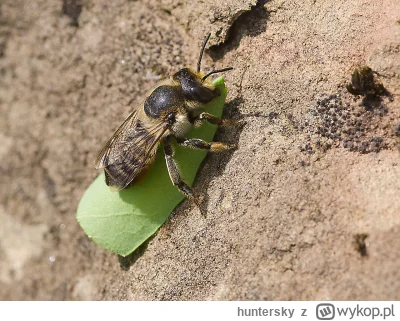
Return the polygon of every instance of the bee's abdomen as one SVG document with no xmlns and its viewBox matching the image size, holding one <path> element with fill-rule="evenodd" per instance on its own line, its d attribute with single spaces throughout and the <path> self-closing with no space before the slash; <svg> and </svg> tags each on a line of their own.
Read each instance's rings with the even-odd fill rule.
<svg viewBox="0 0 400 321">
<path fill-rule="evenodd" d="M 107 186 L 114 187 L 119 190 L 124 188 L 129 185 L 131 180 L 128 181 L 127 178 L 132 172 L 132 168 L 134 167 L 138 169 L 141 168 L 141 170 L 133 170 L 134 172 L 138 172 L 134 175 L 133 179 L 139 174 L 144 166 L 143 165 L 140 160 L 136 160 L 136 162 L 132 163 L 127 163 L 113 164 L 106 167 L 105 172 L 105 179 Z"/>
<path fill-rule="evenodd" d="M 123 186 L 122 182 L 123 180 L 126 176 L 127 171 L 128 170 L 124 169 L 124 164 L 118 164 L 114 165 L 109 165 L 105 170 L 105 181 L 107 185 L 107 186 L 114 187 L 118 189 L 121 189 L 125 187 Z"/>
<path fill-rule="evenodd" d="M 145 101 L 144 104 L 144 110 L 147 116 L 157 119 L 163 115 L 165 115 L 169 112 L 184 104 L 184 97 L 183 92 L 180 86 L 162 85 L 155 89 Z"/>
<path fill-rule="evenodd" d="M 105 169 L 105 179 L 107 186 L 114 187 L 118 190 L 123 189 L 130 185 L 135 181 L 137 177 L 143 173 L 153 162 L 155 153 L 153 153 L 145 158 L 143 157 L 130 157 L 130 159 L 120 163 L 108 165 Z"/>
</svg>

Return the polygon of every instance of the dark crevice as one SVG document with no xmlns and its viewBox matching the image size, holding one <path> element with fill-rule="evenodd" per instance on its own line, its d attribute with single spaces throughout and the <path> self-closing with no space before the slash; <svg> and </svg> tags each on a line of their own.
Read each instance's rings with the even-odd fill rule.
<svg viewBox="0 0 400 321">
<path fill-rule="evenodd" d="M 233 22 L 227 33 L 226 39 L 222 44 L 211 46 L 207 51 L 214 61 L 219 60 L 228 52 L 238 47 L 243 37 L 246 36 L 255 37 L 266 31 L 267 22 L 269 17 L 269 13 L 265 7 L 268 0 L 259 0 L 250 10 L 243 13 Z"/>
<path fill-rule="evenodd" d="M 8 26 L 12 27 L 10 23 L 2 13 L 2 7 L 0 3 L 0 58 L 3 58 L 5 55 L 8 37 L 9 37 L 11 32 L 8 30 L 7 26 Z"/>
<path fill-rule="evenodd" d="M 82 1 L 80 0 L 63 0 L 62 11 L 63 14 L 67 16 L 71 19 L 71 25 L 78 27 L 79 25 L 79 17 L 82 11 Z"/>
<path fill-rule="evenodd" d="M 5 56 L 6 46 L 6 38 L 1 37 L 1 33 L 0 35 L 0 58 L 3 58 Z"/>
</svg>

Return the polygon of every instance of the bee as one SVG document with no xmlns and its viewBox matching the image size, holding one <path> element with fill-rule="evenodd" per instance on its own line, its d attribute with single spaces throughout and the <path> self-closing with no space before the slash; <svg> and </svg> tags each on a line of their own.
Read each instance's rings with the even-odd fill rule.
<svg viewBox="0 0 400 321">
<path fill-rule="evenodd" d="M 352 74 L 351 83 L 346 85 L 348 92 L 354 95 L 364 95 L 369 98 L 377 97 L 382 95 L 386 93 L 386 89 L 384 87 L 381 83 L 377 83 L 374 78 L 374 72 L 370 67 L 365 66 L 359 69 L 356 68 Z"/>
<path fill-rule="evenodd" d="M 237 145 L 230 145 L 218 142 L 208 142 L 195 138 L 188 139 L 184 136 L 192 126 L 198 126 L 205 121 L 218 125 L 224 124 L 228 125 L 235 124 L 235 121 L 222 119 L 202 110 L 206 104 L 222 94 L 214 86 L 209 78 L 210 75 L 227 71 L 233 69 L 232 67 L 212 71 L 206 74 L 201 71 L 201 62 L 204 51 L 211 34 L 205 38 L 201 48 L 196 71 L 189 68 L 181 69 L 170 78 L 158 84 L 127 118 L 108 141 L 97 157 L 95 167 L 104 169 L 106 184 L 114 190 L 118 191 L 131 186 L 146 172 L 154 161 L 158 147 L 162 142 L 168 172 L 173 185 L 187 198 L 193 201 L 204 216 L 205 214 L 200 205 L 199 199 L 191 187 L 187 185 L 181 177 L 177 164 L 174 158 L 174 149 L 173 142 L 185 147 L 218 152 L 235 148 Z"/>
</svg>

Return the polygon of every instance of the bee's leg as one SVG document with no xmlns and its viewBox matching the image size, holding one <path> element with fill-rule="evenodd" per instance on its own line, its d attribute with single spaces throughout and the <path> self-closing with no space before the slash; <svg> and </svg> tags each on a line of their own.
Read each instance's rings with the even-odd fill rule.
<svg viewBox="0 0 400 321">
<path fill-rule="evenodd" d="M 178 188 L 180 192 L 182 192 L 185 197 L 193 200 L 203 216 L 206 216 L 206 213 L 203 211 L 198 198 L 191 187 L 186 184 L 181 178 L 176 162 L 173 158 L 174 154 L 174 150 L 170 139 L 174 136 L 169 136 L 164 139 L 164 150 L 166 162 L 167 167 L 170 178 L 174 186 Z"/>
<path fill-rule="evenodd" d="M 176 139 L 178 144 L 184 147 L 186 147 L 204 150 L 208 150 L 212 152 L 220 152 L 226 150 L 238 148 L 236 144 L 230 145 L 218 142 L 207 142 L 201 139 L 193 138 L 190 139 L 177 137 Z"/>
<path fill-rule="evenodd" d="M 192 118 L 190 121 L 196 125 L 197 123 L 201 123 L 205 120 L 212 124 L 224 126 L 239 126 L 244 125 L 242 121 L 233 120 L 229 119 L 223 119 L 212 114 L 206 112 L 202 112 L 197 116 Z"/>
</svg>

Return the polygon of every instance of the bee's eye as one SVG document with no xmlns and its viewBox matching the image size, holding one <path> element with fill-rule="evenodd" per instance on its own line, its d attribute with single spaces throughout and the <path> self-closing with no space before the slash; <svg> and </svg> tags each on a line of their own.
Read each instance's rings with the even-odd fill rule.
<svg viewBox="0 0 400 321">
<path fill-rule="evenodd" d="M 185 68 L 186 69 L 182 69 L 173 76 L 174 80 L 179 81 L 185 98 L 190 101 L 194 101 L 202 103 L 207 103 L 216 97 L 220 96 L 220 92 L 217 90 L 212 90 L 206 87 L 198 82 L 203 80 L 189 70 Z"/>
<path fill-rule="evenodd" d="M 203 103 L 207 103 L 211 101 L 214 98 L 220 95 L 219 90 L 218 92 L 214 92 L 208 88 L 201 86 L 193 86 L 191 90 L 191 98 L 194 100 L 199 101 Z"/>
<path fill-rule="evenodd" d="M 176 120 L 175 113 L 169 113 L 167 116 L 168 123 L 171 125 L 175 123 Z"/>
</svg>

